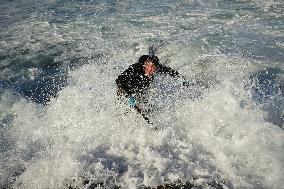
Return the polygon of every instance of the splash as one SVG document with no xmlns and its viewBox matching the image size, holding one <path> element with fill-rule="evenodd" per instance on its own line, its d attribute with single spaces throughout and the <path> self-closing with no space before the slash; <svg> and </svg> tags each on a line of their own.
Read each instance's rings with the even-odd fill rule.
<svg viewBox="0 0 284 189">
<path fill-rule="evenodd" d="M 197 84 L 192 89 L 168 90 L 166 95 L 162 94 L 163 83 L 172 83 L 175 87 L 179 86 L 178 81 L 170 81 L 165 78 L 160 78 L 160 82 L 153 85 L 151 91 L 159 94 L 160 99 L 153 103 L 157 103 L 162 99 L 172 106 L 159 106 L 151 115 L 151 119 L 159 130 L 155 131 L 134 111 L 130 110 L 127 106 L 117 102 L 115 80 L 118 70 L 114 69 L 111 58 L 108 64 L 100 66 L 96 65 L 86 65 L 69 73 L 68 86 L 60 91 L 57 98 L 52 99 L 47 106 L 38 106 L 33 103 L 22 100 L 15 102 L 11 111 L 14 116 L 11 132 L 16 148 L 6 156 L 14 157 L 17 162 L 13 164 L 20 172 L 14 182 L 14 186 L 20 188 L 37 188 L 41 187 L 54 188 L 99 186 L 100 183 L 107 188 L 118 186 L 125 188 L 140 188 L 144 186 L 156 187 L 170 181 L 174 182 L 178 180 L 189 182 L 195 186 L 211 186 L 213 181 L 220 183 L 221 187 L 250 188 L 280 188 L 283 184 L 281 177 L 283 173 L 283 130 L 276 126 L 264 120 L 264 111 L 260 109 L 250 97 L 245 87 L 249 80 L 246 76 L 254 66 L 243 60 L 231 60 L 225 57 L 201 57 L 195 61 L 191 67 L 192 78 L 202 77 L 203 82 Z M 199 88 L 197 97 L 193 98 L 190 94 L 197 90 Z M 172 61 L 173 66 L 177 66 L 179 62 Z M 236 62 L 243 61 L 240 67 Z"/>
</svg>

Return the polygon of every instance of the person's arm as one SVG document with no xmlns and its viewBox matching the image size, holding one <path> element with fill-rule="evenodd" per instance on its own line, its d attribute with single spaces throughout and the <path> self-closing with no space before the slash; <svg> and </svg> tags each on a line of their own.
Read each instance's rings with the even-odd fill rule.
<svg viewBox="0 0 284 189">
<path fill-rule="evenodd" d="M 119 75 L 117 79 L 116 78 L 116 83 L 119 93 L 120 94 L 124 94 L 122 95 L 128 96 L 128 91 L 126 86 L 125 85 L 125 81 L 124 83 L 125 77 L 125 75 Z"/>
<path fill-rule="evenodd" d="M 116 80 L 116 84 L 118 88 L 120 91 L 121 92 L 127 97 L 129 97 L 131 94 L 130 89 L 131 91 L 131 86 L 129 86 L 129 80 L 130 80 L 132 76 L 134 71 L 133 68 L 134 67 L 130 67 L 126 70 L 120 75 L 118 77 Z"/>
<path fill-rule="evenodd" d="M 185 77 L 179 74 L 180 73 L 175 70 L 169 67 L 161 65 L 160 64 L 157 72 L 170 75 L 172 77 L 177 78 L 181 78 L 182 80 L 182 81 L 183 86 L 190 87 L 188 86 L 194 85 L 194 84 L 187 81 L 186 81 Z"/>
<path fill-rule="evenodd" d="M 169 67 L 163 65 L 159 65 L 157 72 L 160 73 L 162 73 L 170 75 L 172 77 L 179 78 L 181 77 L 179 73 L 173 69 Z"/>
</svg>

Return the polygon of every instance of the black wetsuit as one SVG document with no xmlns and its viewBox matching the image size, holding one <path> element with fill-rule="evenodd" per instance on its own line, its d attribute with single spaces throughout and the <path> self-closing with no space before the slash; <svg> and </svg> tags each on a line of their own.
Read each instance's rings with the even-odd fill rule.
<svg viewBox="0 0 284 189">
<path fill-rule="evenodd" d="M 142 55 L 139 59 L 138 63 L 136 63 L 132 65 L 120 75 L 118 77 L 116 80 L 116 83 L 118 87 L 118 95 L 124 95 L 127 97 L 133 98 L 134 97 L 129 97 L 137 94 L 139 95 L 150 86 L 150 83 L 154 80 L 153 76 L 150 77 L 145 74 L 144 68 L 143 66 L 146 60 L 150 60 L 155 64 L 157 68 L 156 72 L 158 73 L 162 73 L 170 75 L 170 76 L 178 78 L 180 77 L 185 78 L 182 76 L 176 71 L 168 67 L 159 64 L 159 60 L 157 56 Z M 149 124 L 153 125 L 153 124 L 149 119 L 143 112 L 140 107 L 139 107 L 135 104 L 134 103 L 134 108 L 140 113 L 147 122 Z M 154 128 L 157 129 L 157 127 Z"/>
<path fill-rule="evenodd" d="M 120 91 L 121 89 L 125 95 L 128 96 L 135 94 L 140 94 L 146 89 L 150 86 L 150 84 L 153 80 L 153 76 L 149 77 L 150 76 L 145 75 L 145 73 L 143 65 L 144 61 L 145 61 L 146 55 L 144 55 L 145 57 L 139 59 L 139 62 L 132 65 L 120 75 L 118 77 L 116 80 L 116 83 Z M 180 77 L 179 73 L 171 68 L 169 67 L 164 66 L 156 62 L 157 69 L 156 73 L 162 73 L 167 74 L 173 77 Z"/>
</svg>

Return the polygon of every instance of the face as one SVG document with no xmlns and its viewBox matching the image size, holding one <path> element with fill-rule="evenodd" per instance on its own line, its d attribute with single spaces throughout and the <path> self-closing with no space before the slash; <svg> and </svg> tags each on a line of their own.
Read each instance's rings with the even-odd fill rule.
<svg viewBox="0 0 284 189">
<path fill-rule="evenodd" d="M 144 66 L 144 70 L 146 75 L 151 76 L 156 72 L 157 68 L 153 62 L 149 60 L 146 60 L 146 61 L 143 66 Z"/>
</svg>

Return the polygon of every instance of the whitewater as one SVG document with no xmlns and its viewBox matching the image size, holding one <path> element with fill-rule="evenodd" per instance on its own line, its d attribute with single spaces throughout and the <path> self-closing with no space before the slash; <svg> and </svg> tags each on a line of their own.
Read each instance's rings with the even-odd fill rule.
<svg viewBox="0 0 284 189">
<path fill-rule="evenodd" d="M 284 3 L 280 0 L 244 0 L 236 1 L 214 0 L 183 0 L 179 1 L 159 0 L 152 1 L 112 0 L 73 0 L 25 1 L 0 1 L 0 184 L 0 188 L 12 188 L 31 189 L 38 188 L 53 189 L 76 188 L 155 188 L 171 184 L 181 188 L 186 185 L 190 188 L 237 188 L 277 189 L 284 188 L 284 46 Z M 176 70 L 194 85 L 184 87 L 181 81 L 164 75 L 156 75 L 153 83 L 145 96 L 148 101 L 147 114 L 153 125 L 148 124 L 141 115 L 118 100 L 115 79 L 142 55 L 148 53 L 149 45 L 154 45 L 157 49 L 156 55 L 160 58 L 160 63 Z"/>
</svg>

